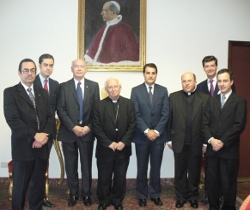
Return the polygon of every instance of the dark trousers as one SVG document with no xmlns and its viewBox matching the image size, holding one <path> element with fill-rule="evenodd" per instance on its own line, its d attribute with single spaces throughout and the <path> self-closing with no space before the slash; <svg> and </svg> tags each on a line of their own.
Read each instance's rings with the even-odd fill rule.
<svg viewBox="0 0 250 210">
<path fill-rule="evenodd" d="M 137 179 L 136 186 L 137 194 L 140 199 L 147 199 L 148 195 L 152 198 L 156 198 L 160 197 L 161 193 L 160 172 L 161 166 L 164 147 L 164 143 L 160 144 L 156 144 L 156 143 L 152 141 L 148 141 L 148 144 L 144 145 L 140 144 L 135 144 L 136 146 L 137 164 Z M 148 180 L 147 175 L 148 171 L 148 167 L 149 157 L 150 159 L 150 176 L 149 187 L 148 184 Z"/>
<path fill-rule="evenodd" d="M 207 183 L 208 197 L 209 205 L 211 210 L 215 210 L 220 209 L 220 203 L 221 189 L 222 187 L 223 204 L 221 209 L 226 210 L 235 210 L 236 197 L 237 191 L 237 177 L 239 165 L 239 160 L 237 159 L 228 159 L 220 158 L 216 156 L 210 157 L 211 156 L 207 157 Z"/>
<path fill-rule="evenodd" d="M 120 205 L 125 196 L 126 190 L 126 176 L 127 170 L 129 163 L 130 157 L 123 159 L 115 159 L 112 161 L 106 161 L 101 158 L 97 158 L 98 177 L 97 192 L 98 199 L 100 203 L 104 203 L 107 204 L 111 203 L 114 205 Z"/>
<path fill-rule="evenodd" d="M 13 160 L 13 183 L 12 206 L 12 210 L 22 210 L 24 209 L 26 194 L 28 187 L 29 186 L 29 194 L 28 198 L 29 204 L 29 210 L 37 210 L 41 209 L 45 193 L 45 175 L 47 164 L 48 159 L 41 159 L 40 157 L 36 157 L 34 160 L 28 161 L 19 161 Z M 28 186 L 31 181 L 33 184 Z"/>
<path fill-rule="evenodd" d="M 93 141 L 82 141 L 78 140 L 76 141 L 71 143 L 65 142 L 62 143 L 65 162 L 65 168 L 67 176 L 67 181 L 70 192 L 70 196 L 79 196 L 79 188 L 78 167 L 78 151 L 80 155 L 81 170 L 82 176 L 82 188 L 81 195 L 82 197 L 91 196 L 92 176 L 92 165 L 93 145 Z"/>
<path fill-rule="evenodd" d="M 184 145 L 183 150 L 179 153 L 174 152 L 175 164 L 175 189 L 177 200 L 198 200 L 199 194 L 199 189 L 198 189 L 200 181 L 201 165 L 202 151 L 201 153 L 197 155 L 193 154 L 192 147 L 191 145 Z"/>
</svg>

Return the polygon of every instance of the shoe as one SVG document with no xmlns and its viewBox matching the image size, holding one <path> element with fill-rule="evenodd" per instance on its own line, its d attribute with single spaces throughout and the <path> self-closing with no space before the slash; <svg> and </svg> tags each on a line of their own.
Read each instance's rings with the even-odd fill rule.
<svg viewBox="0 0 250 210">
<path fill-rule="evenodd" d="M 78 199 L 78 197 L 74 196 L 72 198 L 71 196 L 69 200 L 68 201 L 68 206 L 74 206 L 76 203 Z"/>
<path fill-rule="evenodd" d="M 154 204 L 158 206 L 162 206 L 163 204 L 160 198 L 159 197 L 157 198 L 151 198 L 151 199 L 154 203 Z"/>
<path fill-rule="evenodd" d="M 138 203 L 140 207 L 145 207 L 147 204 L 147 200 L 145 199 L 139 199 Z"/>
<path fill-rule="evenodd" d="M 115 210 L 123 210 L 123 206 L 120 204 L 118 205 L 116 205 L 114 206 Z"/>
<path fill-rule="evenodd" d="M 175 206 L 177 208 L 182 208 L 186 202 L 186 201 L 181 200 L 177 200 Z"/>
<path fill-rule="evenodd" d="M 196 200 L 190 200 L 189 203 L 190 201 L 190 206 L 193 208 L 198 208 L 199 204 L 198 206 L 198 201 Z"/>
<path fill-rule="evenodd" d="M 98 206 L 98 210 L 105 210 L 109 205 L 110 204 L 100 203 Z"/>
<path fill-rule="evenodd" d="M 87 196 L 85 197 L 83 197 L 83 204 L 86 206 L 90 206 L 92 203 L 91 197 Z"/>
<path fill-rule="evenodd" d="M 43 202 L 43 206 L 50 208 L 52 208 L 56 206 L 48 200 L 46 199 L 44 199 Z"/>
</svg>

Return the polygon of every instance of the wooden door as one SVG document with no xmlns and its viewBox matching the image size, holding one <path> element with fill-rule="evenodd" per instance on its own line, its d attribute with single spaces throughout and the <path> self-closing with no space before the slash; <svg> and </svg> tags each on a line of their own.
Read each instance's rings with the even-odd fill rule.
<svg viewBox="0 0 250 210">
<path fill-rule="evenodd" d="M 247 122 L 246 127 L 241 136 L 240 149 L 240 166 L 238 175 L 239 179 L 248 179 L 249 181 L 250 175 L 250 41 L 229 41 L 229 49 L 228 64 L 228 68 L 233 71 L 235 77 L 234 81 L 236 89 L 236 93 L 246 98 L 248 103 L 247 108 L 248 112 L 247 113 Z"/>
</svg>

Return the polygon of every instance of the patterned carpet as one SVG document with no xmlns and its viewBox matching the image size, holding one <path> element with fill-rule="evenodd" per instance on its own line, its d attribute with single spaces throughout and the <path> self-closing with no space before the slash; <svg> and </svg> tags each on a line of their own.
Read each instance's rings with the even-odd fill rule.
<svg viewBox="0 0 250 210">
<path fill-rule="evenodd" d="M 125 198 L 123 202 L 123 206 L 125 210 L 135 210 L 139 209 L 141 210 L 145 209 L 150 210 L 170 210 L 175 209 L 175 196 L 174 191 L 173 180 L 169 179 L 162 179 L 162 194 L 161 198 L 163 202 L 163 206 L 159 207 L 155 206 L 153 202 L 149 198 L 147 203 L 147 207 L 143 208 L 138 206 L 138 200 L 136 195 L 135 184 L 135 180 L 127 180 L 127 193 Z M 93 194 L 92 198 L 93 204 L 89 207 L 84 207 L 82 200 L 79 200 L 75 206 L 70 208 L 67 205 L 67 201 L 68 197 L 67 192 L 67 184 L 65 179 L 61 186 L 57 186 L 57 180 L 51 178 L 50 182 L 49 195 L 49 200 L 56 205 L 55 210 L 66 210 L 70 209 L 75 210 L 81 209 L 90 210 L 96 210 L 98 205 L 98 201 L 96 195 L 96 180 L 93 181 L 92 194 Z M 8 189 L 9 183 L 7 178 L 0 178 L 0 210 L 11 210 L 11 202 L 8 198 Z M 199 203 L 199 207 L 198 210 L 206 210 L 209 208 L 206 205 Z M 182 210 L 191 210 L 190 204 L 186 203 Z M 115 208 L 112 206 L 110 206 L 106 209 L 110 210 Z M 51 208 L 47 208 L 43 207 L 43 210 L 52 210 Z M 202 198 L 203 193 L 203 190 L 199 191 Z M 26 202 L 25 210 L 28 210 L 28 206 Z"/>
</svg>

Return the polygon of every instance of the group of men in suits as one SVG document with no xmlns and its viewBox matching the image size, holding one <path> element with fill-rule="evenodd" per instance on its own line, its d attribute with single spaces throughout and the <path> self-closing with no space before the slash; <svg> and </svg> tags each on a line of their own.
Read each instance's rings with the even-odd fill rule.
<svg viewBox="0 0 250 210">
<path fill-rule="evenodd" d="M 188 199 L 192 208 L 198 208 L 198 188 L 200 176 L 202 151 L 206 156 L 206 169 L 208 201 L 211 209 L 220 209 L 219 197 L 222 193 L 223 199 L 222 209 L 235 209 L 235 204 L 238 166 L 239 162 L 239 137 L 246 124 L 246 100 L 232 91 L 233 81 L 233 73 L 227 69 L 220 70 L 216 76 L 217 62 L 212 55 L 205 57 L 203 61 L 203 67 L 209 79 L 196 86 L 196 76 L 191 72 L 186 72 L 181 77 L 182 90 L 172 93 L 168 98 L 168 92 L 166 88 L 155 83 L 157 76 L 157 66 L 150 62 L 143 67 L 144 83 L 133 88 L 131 94 L 131 100 L 120 96 L 121 84 L 117 78 L 109 78 L 105 83 L 105 87 L 108 97 L 100 101 L 98 83 L 86 79 L 87 66 L 84 60 L 78 58 L 72 62 L 71 70 L 73 74 L 73 79 L 60 84 L 49 77 L 53 71 L 54 57 L 48 54 L 43 54 L 39 59 L 40 74 L 36 76 L 36 66 L 33 60 L 25 59 L 20 62 L 18 72 L 20 83 L 4 90 L 4 112 L 6 120 L 12 132 L 13 181 L 14 185 L 12 205 L 13 209 L 23 209 L 24 205 L 26 192 L 29 186 L 29 209 L 42 209 L 42 205 L 49 207 L 55 207 L 52 203 L 45 199 L 45 174 L 52 142 L 56 135 L 55 120 L 56 109 L 61 123 L 59 130 L 58 140 L 62 141 L 67 179 L 70 195 L 67 206 L 74 206 L 81 195 L 85 206 L 92 205 L 91 194 L 93 142 L 96 136 L 97 142 L 96 154 L 98 173 L 97 193 L 99 201 L 98 210 L 104 210 L 111 204 L 118 210 L 123 210 L 122 202 L 125 196 L 126 186 L 126 174 L 131 154 L 131 142 L 135 143 L 137 162 L 137 175 L 136 188 L 139 206 L 146 207 L 148 196 L 158 206 L 162 206 L 161 193 L 160 172 L 165 142 L 174 153 L 175 170 L 176 208 L 181 208 Z M 78 152 L 80 156 L 82 178 L 81 191 L 79 193 L 78 162 Z M 150 160 L 150 179 L 147 183 L 148 164 Z M 219 88 L 221 94 L 215 95 Z"/>
</svg>

